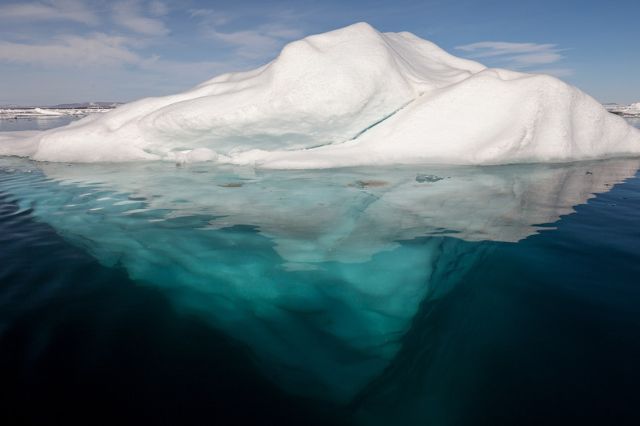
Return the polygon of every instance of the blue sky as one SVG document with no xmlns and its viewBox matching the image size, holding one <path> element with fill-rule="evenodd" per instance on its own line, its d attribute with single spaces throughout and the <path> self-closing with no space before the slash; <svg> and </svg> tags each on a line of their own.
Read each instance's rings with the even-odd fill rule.
<svg viewBox="0 0 640 426">
<path fill-rule="evenodd" d="M 181 91 L 223 72 L 252 68 L 272 59 L 286 42 L 364 20 L 382 31 L 409 31 L 436 43 L 455 55 L 473 58 L 488 65 L 528 71 L 550 73 L 578 86 L 602 102 L 640 102 L 640 0 L 598 1 L 551 0 L 523 1 L 506 0 L 348 1 L 268 1 L 132 0 L 101 1 L 87 0 L 0 0 L 0 104 L 39 105 L 91 100 L 124 101 Z"/>
</svg>

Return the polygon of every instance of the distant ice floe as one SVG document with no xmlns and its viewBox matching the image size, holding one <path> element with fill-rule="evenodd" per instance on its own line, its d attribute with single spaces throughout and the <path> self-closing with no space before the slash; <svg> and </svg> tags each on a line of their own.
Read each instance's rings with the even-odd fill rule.
<svg viewBox="0 0 640 426">
<path fill-rule="evenodd" d="M 114 108 L 98 108 L 94 107 L 88 108 L 46 108 L 36 107 L 34 108 L 0 108 L 0 119 L 25 119 L 32 118 L 55 117 L 73 116 L 82 117 L 90 114 L 99 113 L 104 113 L 112 110 Z"/>
<path fill-rule="evenodd" d="M 409 33 L 381 33 L 364 22 L 287 44 L 275 60 L 252 71 L 220 75 L 181 94 L 138 100 L 102 115 L 89 116 L 65 127 L 0 143 L 0 155 L 20 155 L 43 161 L 74 162 L 117 162 L 147 160 L 165 160 L 179 163 L 205 161 L 270 168 L 299 169 L 422 163 L 470 164 L 495 164 L 537 162 L 557 162 L 640 155 L 640 132 L 606 110 L 595 99 L 553 77 L 488 68 L 476 62 L 452 56 L 434 44 Z"/>
<path fill-rule="evenodd" d="M 610 112 L 625 117 L 633 117 L 631 118 L 640 117 L 640 102 L 629 105 L 609 104 L 605 104 L 605 108 Z"/>
</svg>

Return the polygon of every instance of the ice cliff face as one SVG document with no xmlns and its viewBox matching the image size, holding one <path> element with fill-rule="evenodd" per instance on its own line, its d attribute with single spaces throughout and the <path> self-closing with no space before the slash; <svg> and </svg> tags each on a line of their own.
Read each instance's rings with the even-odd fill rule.
<svg viewBox="0 0 640 426">
<path fill-rule="evenodd" d="M 367 24 L 361 23 L 287 44 L 275 60 L 253 71 L 221 75 L 179 95 L 138 100 L 98 117 L 88 117 L 68 126 L 26 138 L 6 137 L 0 145 L 0 155 L 26 155 L 38 160 L 76 162 L 122 161 L 143 160 L 208 161 L 278 168 L 318 168 L 356 165 L 430 163 L 483 164 L 575 160 L 640 154 L 640 133 L 584 93 L 552 77 L 487 68 L 478 63 L 454 57 L 433 44 L 408 33 L 380 33 Z"/>
</svg>

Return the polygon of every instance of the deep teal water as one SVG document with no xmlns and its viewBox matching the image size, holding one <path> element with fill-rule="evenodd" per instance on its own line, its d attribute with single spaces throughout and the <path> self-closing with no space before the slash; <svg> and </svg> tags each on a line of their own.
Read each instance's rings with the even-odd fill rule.
<svg viewBox="0 0 640 426">
<path fill-rule="evenodd" d="M 197 165 L 178 167 L 171 164 L 105 165 L 40 164 L 6 157 L 0 160 L 0 339 L 1 415 L 6 423 L 295 424 L 432 425 L 523 424 L 637 424 L 640 419 L 640 284 L 640 160 L 630 159 L 563 165 L 530 165 L 483 168 L 426 166 L 407 168 L 329 170 L 312 172 L 271 172 Z"/>
</svg>

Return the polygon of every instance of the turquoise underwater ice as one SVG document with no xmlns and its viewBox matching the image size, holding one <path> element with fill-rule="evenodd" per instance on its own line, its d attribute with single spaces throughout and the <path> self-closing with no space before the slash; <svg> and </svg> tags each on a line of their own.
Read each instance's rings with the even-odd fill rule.
<svg viewBox="0 0 640 426">
<path fill-rule="evenodd" d="M 639 159 L 613 160 L 561 165 L 528 165 L 489 167 L 457 167 L 431 166 L 344 169 L 313 171 L 272 171 L 193 164 L 179 167 L 168 163 L 75 165 L 42 163 L 1 158 L 2 190 L 13 195 L 22 209 L 31 209 L 34 218 L 51 226 L 67 241 L 88 251 L 105 266 L 121 266 L 136 283 L 161 289 L 179 311 L 198 316 L 249 347 L 257 364 L 276 384 L 293 393 L 344 402 L 349 400 L 386 369 L 401 348 L 401 343 L 421 305 L 450 292 L 487 254 L 493 241 L 516 242 L 534 234 L 600 192 L 607 192 L 612 185 L 634 175 L 640 166 Z"/>
</svg>

